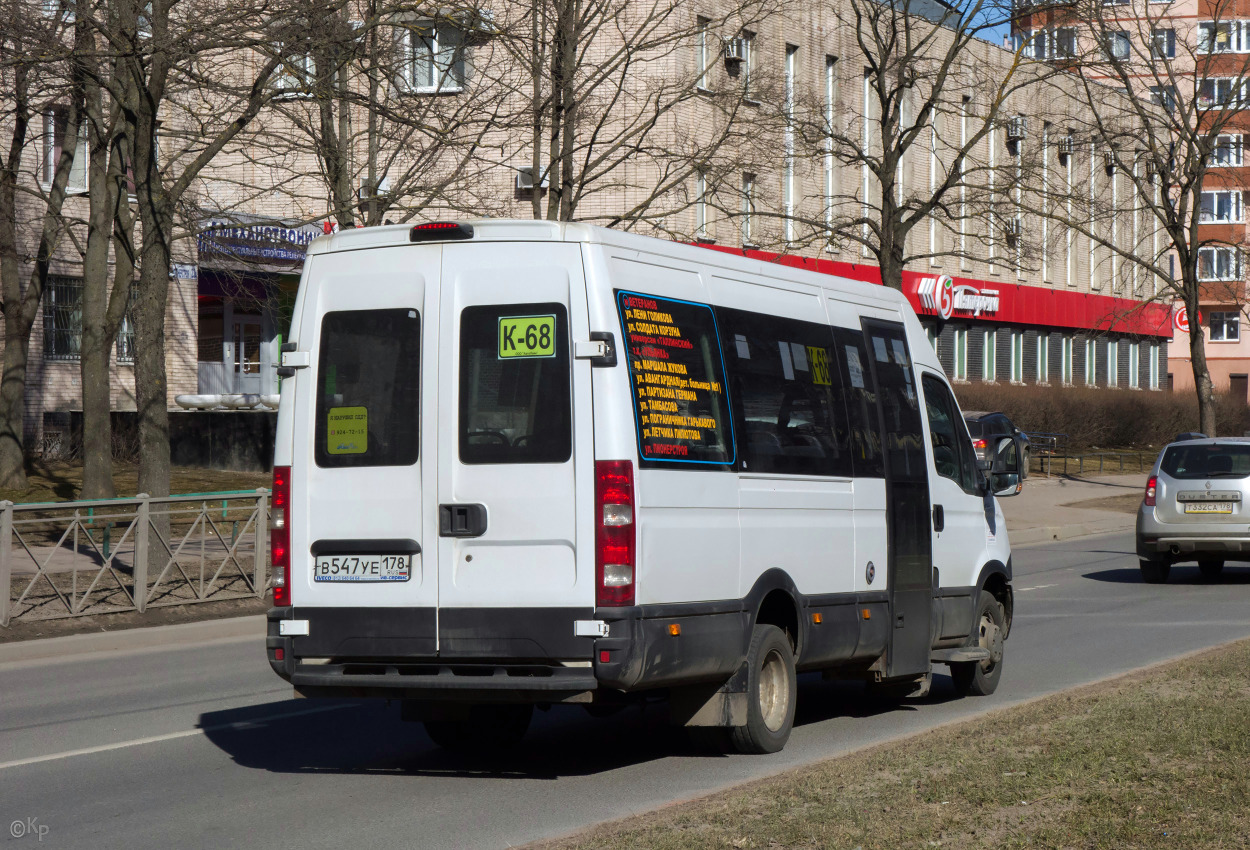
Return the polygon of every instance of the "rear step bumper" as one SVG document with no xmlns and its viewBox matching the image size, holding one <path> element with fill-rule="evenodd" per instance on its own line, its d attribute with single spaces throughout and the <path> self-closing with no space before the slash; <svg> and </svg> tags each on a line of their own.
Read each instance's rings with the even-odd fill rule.
<svg viewBox="0 0 1250 850">
<path fill-rule="evenodd" d="M 528 664 L 506 665 L 414 663 L 402 662 L 354 662 L 338 664 L 295 664 L 291 681 L 297 691 L 303 696 L 364 697 L 463 699 L 467 701 L 569 701 L 598 687 L 593 668 Z"/>
</svg>

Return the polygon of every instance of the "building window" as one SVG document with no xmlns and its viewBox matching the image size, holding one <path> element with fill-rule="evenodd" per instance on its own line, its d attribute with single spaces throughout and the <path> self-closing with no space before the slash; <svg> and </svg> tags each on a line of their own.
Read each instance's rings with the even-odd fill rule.
<svg viewBox="0 0 1250 850">
<path fill-rule="evenodd" d="M 795 196 L 795 87 L 798 46 L 786 45 L 784 63 L 784 99 L 785 119 L 784 142 L 783 206 L 784 210 L 783 237 L 787 244 L 793 243 L 795 238 L 794 219 L 796 209 Z"/>
<path fill-rule="evenodd" d="M 1200 107 L 1239 107 L 1244 99 L 1244 85 L 1239 78 L 1204 78 L 1199 82 L 1198 95 L 1198 102 Z"/>
<path fill-rule="evenodd" d="M 699 171 L 696 175 L 695 224 L 695 239 L 704 240 L 708 239 L 707 220 L 707 175 Z"/>
<path fill-rule="evenodd" d="M 1140 389 L 1139 375 L 1140 355 L 1140 346 L 1138 342 L 1134 342 L 1129 344 L 1129 387 L 1132 389 Z"/>
<path fill-rule="evenodd" d="M 1104 50 L 1108 58 L 1118 61 L 1128 60 L 1131 54 L 1131 44 L 1128 32 L 1124 31 L 1108 31 L 1103 34 Z"/>
<path fill-rule="evenodd" d="M 49 275 L 44 295 L 43 309 L 44 329 L 43 355 L 45 360 L 76 361 L 80 359 L 82 330 L 82 301 L 83 283 L 81 278 Z M 116 360 L 121 363 L 133 363 L 135 350 L 133 312 L 135 293 L 132 288 L 130 302 L 118 332 L 115 351 Z"/>
<path fill-rule="evenodd" d="M 1159 343 L 1153 342 L 1148 345 L 1148 377 L 1150 390 L 1158 390 L 1160 386 L 1159 381 Z"/>
<path fill-rule="evenodd" d="M 1214 148 L 1207 164 L 1212 167 L 1242 167 L 1243 161 L 1242 134 L 1227 134 L 1217 136 Z"/>
<path fill-rule="evenodd" d="M 710 90 L 710 74 L 714 52 L 714 34 L 710 31 L 711 21 L 707 18 L 700 16 L 697 19 L 696 50 L 696 87 L 703 90 Z"/>
<path fill-rule="evenodd" d="M 283 58 L 282 63 L 271 78 L 270 82 L 275 98 L 303 98 L 312 96 L 312 91 L 316 76 L 315 62 L 311 53 L 296 53 Z"/>
<path fill-rule="evenodd" d="M 755 174 L 744 173 L 742 179 L 742 197 L 741 226 L 742 240 L 744 247 L 754 247 L 753 230 L 753 223 L 755 180 Z"/>
<path fill-rule="evenodd" d="M 1176 87 L 1171 85 L 1165 85 L 1163 86 L 1149 86 L 1152 102 L 1164 108 L 1168 112 L 1175 112 L 1177 99 Z"/>
<path fill-rule="evenodd" d="M 1114 340 L 1108 342 L 1107 347 L 1107 379 L 1106 383 L 1108 387 L 1114 387 L 1118 386 L 1118 342 Z"/>
<path fill-rule="evenodd" d="M 954 380 L 961 381 L 967 381 L 968 341 L 968 333 L 967 328 L 956 328 L 954 334 Z"/>
<path fill-rule="evenodd" d="M 754 45 L 756 34 L 750 31 L 744 30 L 741 35 L 741 51 L 742 59 L 740 71 L 744 96 L 750 100 L 754 58 Z"/>
<path fill-rule="evenodd" d="M 1221 247 L 1201 247 L 1198 252 L 1198 276 L 1201 281 L 1221 281 L 1238 280 L 1241 276 L 1240 255 L 1236 248 L 1223 246 Z"/>
<path fill-rule="evenodd" d="M 466 63 L 463 33 L 461 29 L 453 25 L 431 20 L 416 22 L 407 33 L 410 59 L 408 80 L 411 90 L 422 93 L 445 93 L 462 91 L 466 80 Z"/>
<path fill-rule="evenodd" d="M 1170 28 L 1155 28 L 1152 32 L 1152 58 L 1170 59 L 1175 57 L 1175 30 Z"/>
<path fill-rule="evenodd" d="M 834 145 L 835 122 L 837 118 L 837 57 L 826 56 L 825 65 L 825 113 L 824 188 L 824 198 L 826 238 L 832 240 L 833 232 L 836 165 L 834 155 Z"/>
<path fill-rule="evenodd" d="M 68 126 L 68 110 L 59 106 L 47 112 L 44 117 L 44 150 L 42 174 L 42 184 L 45 189 L 51 188 L 57 166 L 64 148 Z M 66 188 L 68 193 L 79 193 L 87 191 L 87 166 L 89 157 L 86 121 L 85 116 L 80 116 L 80 125 L 78 129 L 78 138 Z"/>
<path fill-rule="evenodd" d="M 1231 311 L 1227 312 L 1213 311 L 1210 316 L 1209 341 L 1239 341 L 1239 312 Z"/>
<path fill-rule="evenodd" d="M 926 338 L 935 353 L 938 351 L 938 333 L 934 327 L 926 325 L 925 330 Z"/>
<path fill-rule="evenodd" d="M 1085 342 L 1085 382 L 1087 386 L 1096 386 L 1097 382 L 1096 374 L 1097 372 L 1097 349 L 1095 340 L 1088 338 Z"/>
<path fill-rule="evenodd" d="M 1014 383 L 1023 383 L 1024 346 L 1024 334 L 1020 331 L 1011 331 L 1011 381 Z"/>
<path fill-rule="evenodd" d="M 1037 344 L 1037 383 L 1042 384 L 1048 384 L 1049 335 L 1044 332 L 1040 332 L 1038 337 Z"/>
<path fill-rule="evenodd" d="M 1061 353 L 1061 380 L 1064 385 L 1071 385 L 1073 382 L 1073 339 L 1071 335 L 1066 335 L 1062 338 Z"/>
<path fill-rule="evenodd" d="M 986 382 L 994 382 L 996 378 L 996 330 L 985 330 L 983 337 L 983 360 L 982 379 Z"/>
<path fill-rule="evenodd" d="M 1242 53 L 1250 51 L 1250 21 L 1206 21 L 1198 22 L 1196 52 L 1200 54 L 1223 53 Z"/>
<path fill-rule="evenodd" d="M 1243 221 L 1243 204 L 1241 191 L 1205 191 L 1201 192 L 1200 221 L 1206 223 L 1238 223 Z"/>
</svg>

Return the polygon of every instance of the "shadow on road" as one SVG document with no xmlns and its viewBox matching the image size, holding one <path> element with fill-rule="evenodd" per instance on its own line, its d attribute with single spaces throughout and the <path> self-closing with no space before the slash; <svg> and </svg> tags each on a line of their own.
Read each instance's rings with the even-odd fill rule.
<svg viewBox="0 0 1250 850">
<path fill-rule="evenodd" d="M 1216 587 L 1220 585 L 1245 586 L 1250 584 L 1250 569 L 1227 566 L 1217 579 L 1212 580 L 1202 577 L 1196 565 L 1182 565 L 1173 565 L 1170 572 L 1167 584 L 1212 586 Z M 1085 573 L 1082 577 L 1096 581 L 1113 583 L 1144 584 L 1140 570 L 1135 568 L 1119 568 Z"/>
<path fill-rule="evenodd" d="M 199 724 L 207 738 L 241 766 L 279 773 L 381 774 L 555 780 L 563 777 L 595 774 L 675 756 L 698 758 L 727 758 L 693 744 L 682 728 L 668 725 L 666 702 L 639 703 L 607 718 L 591 718 L 581 706 L 558 705 L 536 713 L 528 734 L 517 748 L 483 756 L 449 752 L 433 745 L 420 724 L 400 721 L 398 706 L 381 700 L 289 700 L 201 714 Z M 795 727 L 842 717 L 863 718 L 896 711 L 915 711 L 918 705 L 943 703 L 957 698 L 948 677 L 936 674 L 931 695 L 923 700 L 899 702 L 873 699 L 858 682 L 823 681 L 818 674 L 801 675 Z"/>
</svg>

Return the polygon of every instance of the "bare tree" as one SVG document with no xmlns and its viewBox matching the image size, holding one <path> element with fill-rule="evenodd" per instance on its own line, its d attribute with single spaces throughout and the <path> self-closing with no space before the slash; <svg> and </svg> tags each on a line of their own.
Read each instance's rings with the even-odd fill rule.
<svg viewBox="0 0 1250 850">
<path fill-rule="evenodd" d="M 280 62 L 272 56 L 253 63 L 239 60 L 250 52 L 268 54 L 276 35 L 269 30 L 287 20 L 290 12 L 277 0 L 262 0 L 225 4 L 210 0 L 114 0 L 116 28 L 107 34 L 121 57 L 112 93 L 134 135 L 133 157 L 141 239 L 135 303 L 135 374 L 140 446 L 139 489 L 157 496 L 169 493 L 170 472 L 165 321 L 171 271 L 180 235 L 190 232 L 186 220 L 195 218 L 193 190 L 206 168 L 247 128 L 271 97 L 269 82 Z"/>
<path fill-rule="evenodd" d="M 1249 100 L 1250 57 L 1236 49 L 1235 40 L 1244 38 L 1231 1 L 1212 3 L 1203 14 L 1209 23 L 1178 15 L 1172 3 L 1151 3 L 1136 7 L 1131 18 L 1100 2 L 1078 3 L 1060 23 L 1079 30 L 1080 58 L 1069 65 L 1081 84 L 1086 108 L 1077 129 L 1092 156 L 1091 174 L 1105 167 L 1108 178 L 1124 184 L 1126 190 L 1085 203 L 1070 215 L 1065 205 L 1054 205 L 1050 214 L 1094 242 L 1105 254 L 1116 286 L 1134 286 L 1144 298 L 1183 303 L 1191 320 L 1189 348 L 1202 432 L 1214 435 L 1216 426 L 1213 387 L 1198 316 L 1201 303 L 1212 300 L 1245 307 L 1244 229 L 1237 172 L 1226 169 L 1241 165 L 1240 114 Z M 1146 223 L 1145 231 L 1123 225 L 1126 217 L 1135 223 L 1139 217 Z"/>
<path fill-rule="evenodd" d="M 61 215 L 75 158 L 84 106 L 81 86 L 67 86 L 68 74 L 65 59 L 72 36 L 66 29 L 66 15 L 41 16 L 29 3 L 5 3 L 6 35 L 0 43 L 0 82 L 12 93 L 4 120 L 9 128 L 9 144 L 0 174 L 0 287 L 3 297 L 4 327 L 4 362 L 0 390 L 0 487 L 21 489 L 26 486 L 24 438 L 25 393 L 31 329 L 39 311 L 52 259 L 65 231 Z M 64 139 L 45 191 L 38 180 L 25 179 L 45 165 L 33 156 L 36 141 L 48 131 Z M 33 265 L 27 275 L 22 245 L 36 239 L 24 226 L 27 221 L 39 222 Z M 50 129 L 44 126 L 45 111 L 54 102 L 63 106 Z M 56 140 L 41 138 L 45 149 Z"/>
<path fill-rule="evenodd" d="M 1019 225 L 1019 188 L 1037 172 L 1032 148 L 1010 144 L 1000 160 L 984 154 L 989 145 L 1009 140 L 1004 129 L 1020 118 L 1008 114 L 1012 107 L 1036 114 L 1037 102 L 1029 97 L 1052 69 L 1022 61 L 1019 52 L 990 56 L 1002 50 L 982 41 L 1008 19 L 1004 10 L 988 0 L 979 0 L 957 7 L 920 0 L 849 0 L 830 4 L 826 13 L 853 34 L 854 50 L 828 69 L 847 92 L 833 105 L 827 91 L 787 96 L 779 104 L 796 139 L 786 152 L 786 168 L 792 170 L 794 159 L 827 163 L 856 178 L 838 183 L 830 179 L 816 203 L 805 204 L 818 215 L 799 216 L 789 243 L 853 244 L 878 264 L 884 285 L 900 289 L 903 269 L 921 259 L 947 257 L 970 260 L 985 257 L 1009 267 L 1025 267 L 1033 258 L 1028 236 Z M 929 240 L 919 237 L 926 227 L 935 231 Z"/>
</svg>

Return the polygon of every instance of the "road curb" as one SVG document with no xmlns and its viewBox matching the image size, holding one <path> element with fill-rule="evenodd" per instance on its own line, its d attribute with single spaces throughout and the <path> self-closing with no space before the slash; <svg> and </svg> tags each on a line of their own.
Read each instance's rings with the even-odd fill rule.
<svg viewBox="0 0 1250 850">
<path fill-rule="evenodd" d="M 1012 546 L 1029 545 L 1063 540 L 1090 535 L 1133 530 L 1135 526 L 1135 518 L 1129 517 L 1127 521 L 1119 518 L 1093 521 L 1084 523 L 1061 525 L 1029 527 L 1015 531 L 1008 525 L 1009 538 Z"/>
<path fill-rule="evenodd" d="M 162 651 L 197 647 L 217 643 L 254 639 L 262 648 L 266 629 L 266 615 L 261 614 L 156 626 L 139 627 L 107 632 L 79 634 L 19 641 L 0 645 L 0 666 L 38 662 L 59 662 L 108 653 L 124 653 L 140 651 Z"/>
</svg>

